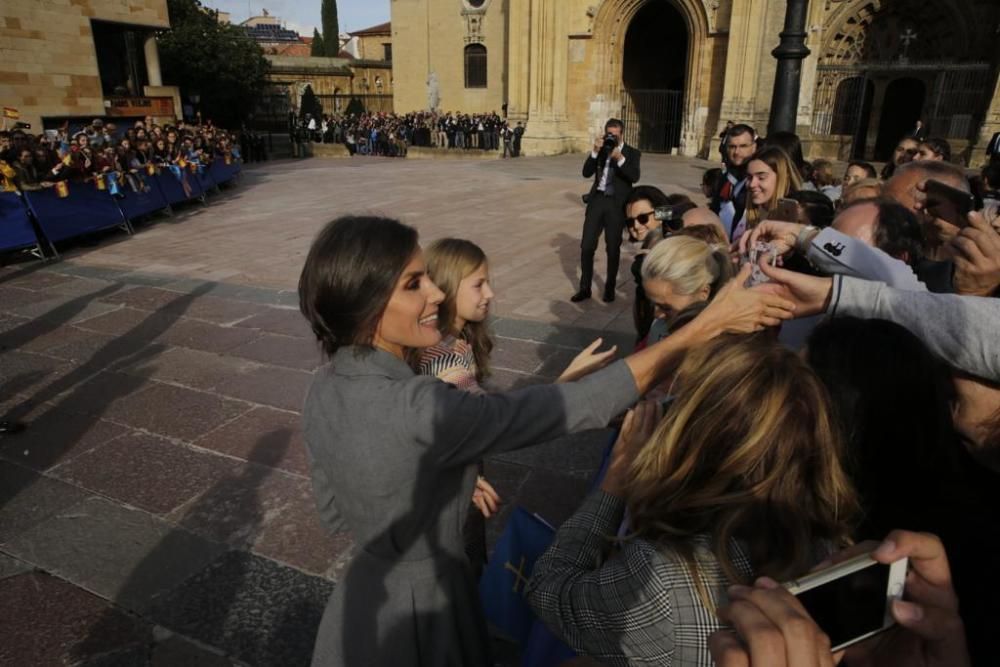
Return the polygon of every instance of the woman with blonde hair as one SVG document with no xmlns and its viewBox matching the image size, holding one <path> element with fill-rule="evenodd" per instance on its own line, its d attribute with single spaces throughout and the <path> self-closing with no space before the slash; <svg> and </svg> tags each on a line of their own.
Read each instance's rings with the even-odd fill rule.
<svg viewBox="0 0 1000 667">
<path fill-rule="evenodd" d="M 424 253 L 428 275 L 445 297 L 438 307 L 438 326 L 443 338 L 437 344 L 414 352 L 414 366 L 419 374 L 433 376 L 462 390 L 474 393 L 484 393 L 481 383 L 490 375 L 490 355 L 494 346 L 488 323 L 490 305 L 495 295 L 490 284 L 488 259 L 483 250 L 475 244 L 464 239 L 446 238 L 431 243 Z M 481 461 L 472 503 L 479 511 L 469 513 L 463 529 L 466 551 L 477 575 L 487 556 L 484 518 L 488 518 L 497 512 L 500 496 L 483 476 L 483 466 Z M 613 360 L 617 347 L 596 353 L 603 339 L 597 339 L 573 360 L 556 382 L 573 381 L 605 366 Z"/>
<path fill-rule="evenodd" d="M 748 163 L 747 182 L 749 200 L 744 218 L 732 235 L 735 243 L 744 232 L 754 227 L 766 217 L 767 213 L 775 209 L 780 199 L 785 198 L 791 193 L 803 189 L 803 183 L 800 173 L 787 153 L 781 147 L 771 146 L 758 151 Z"/>
<path fill-rule="evenodd" d="M 667 335 L 667 323 L 673 316 L 695 303 L 710 301 L 735 273 L 725 245 L 708 243 L 700 237 L 699 230 L 685 228 L 676 234 L 658 243 L 645 258 L 642 268 L 642 282 L 645 293 L 653 305 L 655 318 L 646 340 L 647 344 L 654 343 Z"/>
<path fill-rule="evenodd" d="M 679 369 L 675 398 L 661 421 L 657 404 L 644 403 L 628 415 L 604 483 L 558 531 L 552 546 L 535 564 L 527 598 L 541 618 L 579 652 L 611 665 L 654 664 L 712 665 L 706 638 L 722 625 L 715 612 L 730 584 L 747 585 L 764 575 L 780 582 L 806 573 L 832 550 L 847 543 L 857 505 L 854 490 L 841 465 L 842 444 L 829 409 L 830 400 L 823 385 L 804 360 L 767 335 L 717 338 L 689 353 Z M 613 557 L 611 539 L 628 509 L 629 532 Z"/>
</svg>

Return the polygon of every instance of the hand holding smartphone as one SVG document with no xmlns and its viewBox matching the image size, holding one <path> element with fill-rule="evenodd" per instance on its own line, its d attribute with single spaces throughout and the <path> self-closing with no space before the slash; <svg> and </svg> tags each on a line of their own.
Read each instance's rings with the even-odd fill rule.
<svg viewBox="0 0 1000 667">
<path fill-rule="evenodd" d="M 924 209 L 932 215 L 960 228 L 968 226 L 968 215 L 975 207 L 975 199 L 972 194 L 948 185 L 936 180 L 931 179 L 926 181 L 923 188 L 926 194 Z"/>
<path fill-rule="evenodd" d="M 890 609 L 893 601 L 902 599 L 909 559 L 903 558 L 890 564 L 884 564 L 874 560 L 869 552 L 787 583 L 783 586 L 797 597 L 815 622 L 830 638 L 832 651 L 837 651 L 864 640 L 890 628 L 895 624 Z"/>
</svg>

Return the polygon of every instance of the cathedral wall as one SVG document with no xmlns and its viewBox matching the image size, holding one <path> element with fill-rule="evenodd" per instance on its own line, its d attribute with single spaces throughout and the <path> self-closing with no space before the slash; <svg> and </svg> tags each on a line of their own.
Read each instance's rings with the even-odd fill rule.
<svg viewBox="0 0 1000 667">
<path fill-rule="evenodd" d="M 507 31 L 507 0 L 484 0 L 481 7 L 475 8 L 465 0 L 392 0 L 394 107 L 398 113 L 429 109 L 428 80 L 432 73 L 436 76 L 438 99 L 437 108 L 443 111 L 470 113 L 500 111 L 506 95 Z M 487 48 L 487 88 L 465 88 L 465 46 L 470 43 L 480 43 Z"/>
</svg>

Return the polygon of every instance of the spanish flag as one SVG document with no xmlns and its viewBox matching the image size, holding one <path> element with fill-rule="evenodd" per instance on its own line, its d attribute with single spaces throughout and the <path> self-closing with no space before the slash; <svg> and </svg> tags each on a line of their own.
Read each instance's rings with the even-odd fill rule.
<svg viewBox="0 0 1000 667">
<path fill-rule="evenodd" d="M 97 190 L 102 191 L 106 190 L 106 185 L 105 178 L 103 174 L 96 174 L 94 178 Z"/>
<path fill-rule="evenodd" d="M 177 163 L 180 168 L 183 169 L 187 166 L 187 161 L 182 157 L 178 158 L 178 162 Z"/>
<path fill-rule="evenodd" d="M 148 175 L 152 176 L 156 175 L 157 171 L 156 165 L 150 162 L 151 163 L 147 163 L 146 167 Z"/>
<path fill-rule="evenodd" d="M 9 107 L 3 107 L 3 118 L 15 120 L 19 119 L 19 113 L 18 109 Z"/>
<path fill-rule="evenodd" d="M 69 192 L 68 185 L 66 181 L 57 181 L 55 184 L 55 189 L 57 194 L 59 198 L 65 198 L 69 196 Z"/>
<path fill-rule="evenodd" d="M 66 166 L 71 166 L 72 162 L 72 154 L 68 154 L 62 158 L 62 163 Z"/>
</svg>

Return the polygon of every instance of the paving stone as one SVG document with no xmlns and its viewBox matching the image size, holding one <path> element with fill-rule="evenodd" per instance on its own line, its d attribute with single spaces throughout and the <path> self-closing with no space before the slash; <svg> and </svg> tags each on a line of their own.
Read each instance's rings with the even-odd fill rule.
<svg viewBox="0 0 1000 667">
<path fill-rule="evenodd" d="M 46 350 L 45 354 L 76 363 L 85 363 L 114 348 L 114 344 L 117 342 L 116 337 L 78 329 L 74 327 L 70 328 L 75 332 L 62 344 L 58 344 Z"/>
<path fill-rule="evenodd" d="M 39 270 L 28 273 L 23 276 L 5 283 L 6 286 L 35 291 L 43 291 L 63 285 L 68 282 L 74 282 L 74 277 L 48 271 Z"/>
<path fill-rule="evenodd" d="M 79 503 L 88 495 L 85 491 L 10 463 L 0 461 L 0 543 L 4 543 L 68 507 Z"/>
<path fill-rule="evenodd" d="M 230 324 L 238 322 L 261 313 L 264 307 L 258 304 L 223 298 L 211 295 L 200 295 L 182 309 L 179 305 L 170 307 L 165 310 L 169 311 L 178 310 L 183 315 L 189 318 L 203 320 L 219 324 Z"/>
<path fill-rule="evenodd" d="M 577 510 L 591 488 L 592 480 L 585 477 L 577 477 L 555 473 L 540 469 L 534 469 L 530 474 L 520 492 L 518 504 L 528 511 L 536 513 L 555 527 L 559 526 Z"/>
<path fill-rule="evenodd" d="M 159 597 L 149 615 L 159 624 L 204 643 L 224 649 L 228 654 L 253 665 L 305 666 L 309 664 L 319 622 L 332 590 L 332 584 L 321 578 L 308 576 L 296 570 L 254 555 L 234 551 L 227 554 L 174 590 Z"/>
<path fill-rule="evenodd" d="M 145 623 L 112 607 L 108 602 L 82 589 L 43 573 L 27 573 L 0 580 L 0 624 L 4 638 L 0 643 L 0 665 L 39 665 L 92 664 L 95 657 L 126 651 L 148 644 L 151 640 L 151 630 Z"/>
<path fill-rule="evenodd" d="M 314 341 L 301 338 L 271 334 L 265 334 L 252 341 L 231 350 L 230 354 L 255 360 L 264 363 L 311 371 L 320 365 L 322 361 L 318 347 Z"/>
<path fill-rule="evenodd" d="M 57 464 L 70 460 L 75 456 L 129 432 L 126 427 L 87 415 L 74 413 L 52 406 L 37 412 L 22 432 L 0 439 L 0 456 L 19 465 L 39 471 L 43 471 Z"/>
<path fill-rule="evenodd" d="M 173 636 L 159 643 L 154 647 L 149 663 L 149 667 L 176 667 L 180 665 L 187 667 L 230 667 L 236 664 L 223 656 L 205 649 L 178 636 Z"/>
<path fill-rule="evenodd" d="M 73 370 L 55 384 L 50 393 L 58 391 L 58 397 L 54 399 L 61 410 L 99 417 L 107 414 L 116 401 L 135 396 L 152 384 L 144 378 L 115 372 L 93 373 L 93 364 Z"/>
<path fill-rule="evenodd" d="M 315 340 L 315 337 L 308 323 L 297 309 L 275 308 L 269 308 L 254 316 L 240 322 L 236 326 L 259 329 L 265 332 Z M 297 305 L 298 295 L 295 295 Z"/>
<path fill-rule="evenodd" d="M 490 359 L 492 367 L 499 369 L 513 370 L 521 373 L 532 374 L 540 367 L 547 356 L 557 349 L 549 345 L 542 344 L 535 341 L 507 338 L 497 336 L 495 340 L 495 346 Z"/>
<path fill-rule="evenodd" d="M 142 285 L 130 287 L 101 298 L 102 302 L 122 305 L 135 309 L 147 311 L 158 311 L 166 308 L 186 296 L 182 293 Z"/>
<path fill-rule="evenodd" d="M 211 391 L 223 386 L 238 383 L 245 369 L 260 367 L 256 362 L 230 357 L 226 357 L 213 353 L 182 348 L 171 348 L 154 358 L 141 360 L 125 368 L 123 372 L 164 382 L 178 384 L 205 391 Z"/>
<path fill-rule="evenodd" d="M 104 315 L 118 309 L 117 305 L 100 302 L 96 300 L 98 295 L 72 296 L 62 295 L 40 301 L 36 298 L 35 302 L 10 310 L 15 314 L 25 317 L 35 318 L 58 323 L 70 323 L 81 322 Z"/>
<path fill-rule="evenodd" d="M 10 556 L 4 553 L 0 552 L 0 580 L 26 572 L 30 572 L 34 569 L 32 565 L 21 560 Z"/>
<path fill-rule="evenodd" d="M 534 375 L 500 369 L 493 369 L 489 377 L 485 380 L 484 385 L 487 390 L 493 392 L 500 392 L 509 391 L 539 384 L 546 384 L 552 380 Z"/>
<path fill-rule="evenodd" d="M 51 474 L 81 487 L 146 510 L 155 514 L 166 514 L 233 474 L 234 463 L 230 460 L 207 453 L 198 452 L 162 439 L 142 434 L 129 434 L 106 443 L 52 470 Z"/>
<path fill-rule="evenodd" d="M 31 395 L 59 391 L 58 387 L 71 371 L 71 366 L 63 361 L 36 354 L 17 351 L 11 351 L 0 356 L 0 367 L 2 371 L 0 378 L 0 396 L 10 396 L 16 394 L 27 394 Z"/>
<path fill-rule="evenodd" d="M 250 410 L 251 406 L 244 403 L 181 387 L 157 383 L 153 383 L 143 390 L 123 397 L 108 405 L 104 415 L 109 419 L 165 436 L 193 441 L 205 433 Z"/>
<path fill-rule="evenodd" d="M 165 330 L 176 321 L 176 318 L 166 314 L 157 312 L 152 313 L 124 307 L 112 306 L 118 308 L 107 314 L 92 318 L 80 324 L 81 328 L 113 336 L 121 336 L 148 330 L 151 335 L 154 329 L 158 332 Z M 145 340 L 149 340 L 152 336 L 147 336 Z"/>
<path fill-rule="evenodd" d="M 143 611 L 155 594 L 170 590 L 209 564 L 224 551 L 224 547 L 203 539 L 141 511 L 127 508 L 102 498 L 90 498 L 81 503 L 67 508 L 5 543 L 4 549 L 21 559 L 134 611 Z"/>
<path fill-rule="evenodd" d="M 250 329 L 235 327 L 225 327 L 214 324 L 181 318 L 173 323 L 158 337 L 160 341 L 172 345 L 210 352 L 223 353 L 245 344 L 259 337 L 260 332 Z"/>
<path fill-rule="evenodd" d="M 302 475 L 309 475 L 309 463 L 302 432 L 301 415 L 265 407 L 259 407 L 212 431 L 195 441 L 195 445 L 224 453 L 248 461 Z"/>
<path fill-rule="evenodd" d="M 40 299 L 34 291 L 13 286 L 9 282 L 0 286 L 0 308 L 9 312 L 36 302 Z"/>
<path fill-rule="evenodd" d="M 220 387 L 216 390 L 223 395 L 286 410 L 301 412 L 309 388 L 313 380 L 312 374 L 304 371 L 268 366 L 260 366 L 245 370 L 238 382 Z"/>
<path fill-rule="evenodd" d="M 315 574 L 323 574 L 331 568 L 337 559 L 352 543 L 347 535 L 332 536 L 321 524 L 316 510 L 310 481 L 302 477 L 292 476 L 260 466 L 249 464 L 215 484 L 204 493 L 170 515 L 180 525 L 206 538 L 256 552 Z"/>
</svg>

